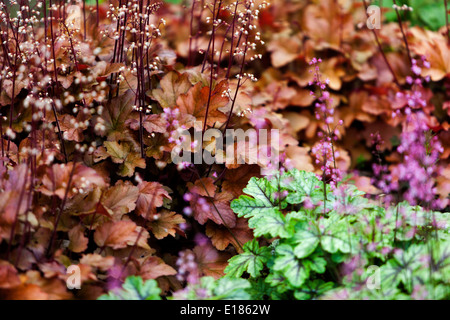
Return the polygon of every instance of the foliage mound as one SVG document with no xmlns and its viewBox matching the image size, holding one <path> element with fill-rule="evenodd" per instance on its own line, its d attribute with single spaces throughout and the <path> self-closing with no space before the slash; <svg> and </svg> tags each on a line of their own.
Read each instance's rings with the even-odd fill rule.
<svg viewBox="0 0 450 320">
<path fill-rule="evenodd" d="M 448 299 L 448 221 L 450 182 L 450 38 L 447 1 L 385 1 L 380 17 L 380 29 L 368 29 L 368 1 L 338 0 L 201 0 L 163 2 L 138 0 L 83 1 L 11 0 L 0 3 L 0 299 L 159 299 L 230 298 L 249 299 L 381 298 Z M 224 137 L 207 139 L 209 132 L 224 133 L 230 131 L 248 133 L 248 138 L 232 140 L 226 148 L 219 147 Z M 232 162 L 206 162 L 212 157 L 230 157 Z M 260 157 L 261 153 L 275 155 L 274 163 Z M 193 156 L 190 160 L 176 161 L 181 155 Z M 206 139 L 185 143 L 199 135 Z M 192 160 L 200 153 L 202 162 Z"/>
<path fill-rule="evenodd" d="M 435 299 L 448 299 L 450 294 L 447 284 L 450 274 L 450 239 L 448 229 L 450 218 L 449 213 L 428 212 L 419 206 L 410 206 L 406 201 L 386 209 L 363 197 L 365 192 L 358 191 L 354 185 L 341 184 L 334 192 L 324 191 L 324 185 L 314 174 L 303 171 L 293 170 L 282 175 L 266 179 L 251 178 L 242 196 L 232 202 L 231 206 L 238 215 L 249 218 L 249 224 L 253 231 L 255 238 L 243 245 L 243 252 L 231 258 L 225 270 L 226 276 L 217 281 L 210 277 L 201 278 L 199 282 L 175 293 L 172 298 L 179 299 L 345 299 L 417 299 L 429 296 Z M 131 283 L 138 280 L 129 277 L 120 294 L 110 293 L 105 299 L 127 298 Z M 284 196 L 276 199 L 272 196 L 278 190 L 287 191 Z M 157 284 L 149 280 L 144 285 L 152 288 Z M 399 225 L 399 215 L 409 217 Z M 148 295 L 148 299 L 159 298 L 158 294 Z M 143 287 L 140 282 L 135 288 Z"/>
</svg>

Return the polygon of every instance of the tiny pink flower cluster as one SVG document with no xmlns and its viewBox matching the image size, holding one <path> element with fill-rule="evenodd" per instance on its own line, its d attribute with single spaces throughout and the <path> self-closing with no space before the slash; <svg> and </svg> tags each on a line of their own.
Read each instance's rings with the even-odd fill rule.
<svg viewBox="0 0 450 320">
<path fill-rule="evenodd" d="M 195 255 L 189 250 L 185 251 L 181 251 L 175 265 L 179 266 L 178 267 L 178 273 L 176 277 L 180 281 L 185 281 L 189 283 L 193 284 L 197 283 L 199 279 L 199 275 L 198 266 L 195 260 Z"/>
<path fill-rule="evenodd" d="M 423 90 L 423 82 L 429 82 L 431 77 L 427 76 L 426 78 L 421 77 L 422 69 L 418 64 L 418 62 L 416 59 L 412 59 L 412 65 L 411 70 L 414 76 L 407 76 L 406 81 L 411 87 L 411 91 L 405 92 L 397 92 L 397 98 L 406 100 L 407 104 L 404 109 L 404 114 L 408 116 L 412 114 L 412 109 L 419 109 L 427 107 L 427 102 L 423 95 L 422 88 Z M 426 57 L 422 56 L 421 59 L 422 66 L 427 69 L 430 68 L 430 64 L 426 59 Z M 402 109 L 398 109 L 391 115 L 394 117 L 401 115 Z"/>
<path fill-rule="evenodd" d="M 397 93 L 397 98 L 405 100 L 406 106 L 393 113 L 393 117 L 399 116 L 403 113 L 406 117 L 406 123 L 403 128 L 403 131 L 400 137 L 401 142 L 397 149 L 398 152 L 403 155 L 403 162 L 398 165 L 390 172 L 387 165 L 377 164 L 373 164 L 374 177 L 374 183 L 383 193 L 388 195 L 387 202 L 393 201 L 392 192 L 397 191 L 402 192 L 403 199 L 408 201 L 412 205 L 416 205 L 420 204 L 433 209 L 438 208 L 445 207 L 446 204 L 436 196 L 435 178 L 439 173 L 440 167 L 437 163 L 440 155 L 444 150 L 437 136 L 432 136 L 429 129 L 427 117 L 423 110 L 427 105 L 427 101 L 423 95 L 423 83 L 429 81 L 429 77 L 424 79 L 421 75 L 422 69 L 416 59 L 412 59 L 412 75 L 406 78 L 407 83 L 411 85 L 411 89 L 406 92 L 401 92 Z M 421 65 L 425 68 L 429 68 L 430 64 L 425 57 L 421 57 Z M 379 145 L 382 141 L 374 141 L 374 144 Z"/>
<path fill-rule="evenodd" d="M 180 125 L 179 120 L 180 112 L 178 108 L 173 109 L 169 108 L 164 108 L 162 115 L 163 118 L 166 122 L 168 141 L 170 143 L 175 143 L 174 149 L 181 153 L 183 143 L 186 137 L 182 134 L 186 129 L 186 125 Z M 177 167 L 179 171 L 187 168 L 192 164 L 188 162 L 180 162 Z M 197 147 L 197 141 L 191 142 L 191 148 L 193 149 Z"/>
<path fill-rule="evenodd" d="M 438 174 L 439 168 L 437 164 L 440 155 L 443 151 L 443 148 L 439 141 L 437 136 L 430 136 L 425 114 L 421 109 L 428 105 L 422 94 L 423 83 L 424 79 L 421 76 L 422 69 L 418 65 L 417 60 L 413 59 L 411 69 L 415 78 L 408 77 L 406 81 L 412 85 L 411 92 L 406 95 L 408 106 L 405 110 L 407 118 L 407 123 L 401 135 L 401 143 L 397 150 L 404 155 L 404 161 L 397 166 L 395 172 L 398 177 L 399 181 L 407 182 L 409 186 L 404 194 L 404 197 L 411 205 L 428 203 L 432 208 L 439 208 L 442 204 L 440 200 L 436 198 L 436 194 L 434 177 Z M 423 67 L 429 68 L 431 64 L 423 57 L 421 58 Z M 418 110 L 414 114 L 410 111 L 414 109 Z M 429 81 L 429 77 L 424 80 Z"/>
<path fill-rule="evenodd" d="M 333 100 L 331 97 L 330 92 L 326 90 L 329 83 L 329 78 L 322 82 L 320 75 L 320 71 L 319 64 L 323 61 L 320 59 L 313 58 L 309 64 L 314 67 L 314 76 L 313 81 L 309 82 L 309 86 L 314 85 L 319 88 L 320 95 L 318 97 L 315 92 L 312 91 L 309 93 L 317 99 L 315 106 L 316 107 L 315 116 L 317 120 L 324 120 L 323 130 L 318 132 L 318 137 L 321 138 L 318 144 L 317 144 L 312 148 L 312 152 L 315 156 L 316 160 L 315 159 L 316 164 L 322 163 L 321 169 L 324 176 L 328 177 L 328 181 L 333 190 L 336 188 L 338 182 L 342 179 L 340 170 L 336 166 L 336 158 L 339 154 L 334 149 L 333 140 L 336 141 L 339 132 L 337 127 L 331 129 L 330 127 L 334 122 L 334 115 Z M 343 121 L 339 120 L 338 125 L 342 125 Z"/>
</svg>

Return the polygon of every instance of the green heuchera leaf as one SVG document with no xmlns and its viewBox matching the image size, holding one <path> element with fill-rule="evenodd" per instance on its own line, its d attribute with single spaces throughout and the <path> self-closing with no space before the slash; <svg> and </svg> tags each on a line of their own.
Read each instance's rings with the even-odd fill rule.
<svg viewBox="0 0 450 320">
<path fill-rule="evenodd" d="M 275 260 L 274 266 L 274 270 L 279 272 L 284 275 L 289 282 L 293 287 L 300 287 L 309 277 L 309 270 L 305 264 L 295 256 L 293 249 L 290 245 L 286 244 L 281 245 L 277 246 L 276 251 L 277 256 Z"/>
<path fill-rule="evenodd" d="M 406 250 L 397 252 L 392 259 L 388 260 L 387 263 L 380 268 L 381 278 L 381 289 L 392 287 L 395 287 L 402 282 L 407 291 L 411 293 L 415 284 L 420 284 L 424 280 L 420 275 L 427 277 L 426 273 L 421 273 L 420 271 L 424 266 L 424 259 L 427 254 L 426 246 L 422 245 L 412 245 Z"/>
<path fill-rule="evenodd" d="M 212 277 L 208 276 L 206 277 L 202 277 L 199 284 L 191 284 L 186 289 L 178 291 L 174 295 L 174 300 L 249 300 L 253 298 L 250 293 L 251 285 L 249 281 L 245 279 L 233 279 L 224 277 L 217 280 Z"/>
<path fill-rule="evenodd" d="M 429 285 L 434 288 L 440 283 L 447 285 L 447 288 L 450 280 L 450 241 L 442 241 L 430 240 L 430 244 L 420 243 L 411 245 L 407 250 L 397 252 L 392 259 L 388 260 L 386 264 L 381 267 L 381 279 L 382 289 L 393 283 L 399 284 L 402 283 L 405 288 L 410 292 L 414 289 L 415 285 Z M 430 266 L 429 264 L 430 254 L 432 255 L 432 271 L 430 275 Z"/>
<path fill-rule="evenodd" d="M 317 254 L 314 255 L 316 256 L 314 256 L 309 259 L 304 260 L 304 263 L 310 270 L 320 274 L 322 274 L 326 271 L 326 267 L 327 263 L 325 259 L 321 257 Z"/>
<path fill-rule="evenodd" d="M 350 253 L 351 249 L 352 235 L 350 234 L 347 226 L 344 221 L 340 221 L 335 224 L 330 218 L 325 221 L 329 224 L 325 224 L 323 228 L 321 228 L 322 235 L 321 236 L 321 242 L 322 248 L 326 251 L 330 253 L 336 253 L 338 250 L 344 253 Z"/>
<path fill-rule="evenodd" d="M 123 288 L 115 292 L 111 291 L 107 294 L 100 296 L 97 300 L 161 300 L 160 296 L 161 292 L 156 280 L 148 280 L 144 282 L 142 278 L 137 276 L 131 276 L 126 278 L 125 282 L 122 287 Z"/>
<path fill-rule="evenodd" d="M 339 187 L 342 192 L 338 192 L 339 196 L 334 200 L 344 208 L 358 208 L 358 212 L 365 209 L 370 209 L 374 207 L 374 205 L 369 203 L 368 199 L 364 197 L 365 192 L 358 190 L 355 185 L 347 184 L 349 185 L 342 185 Z M 344 212 L 348 214 L 353 214 L 350 212 Z M 343 197 L 342 194 L 340 194 L 343 193 Z"/>
<path fill-rule="evenodd" d="M 215 300 L 247 300 L 252 299 L 251 295 L 247 291 L 251 286 L 248 280 L 244 279 L 232 279 L 224 277 L 218 280 L 215 288 L 213 292 Z"/>
<path fill-rule="evenodd" d="M 290 292 L 292 289 L 292 287 L 284 275 L 279 272 L 273 271 L 263 280 L 268 285 L 270 289 L 266 291 L 270 295 L 270 299 L 277 300 L 283 300 L 292 299 Z"/>
<path fill-rule="evenodd" d="M 292 299 L 292 295 L 290 293 L 291 287 L 287 281 L 286 281 L 285 277 L 277 273 L 272 273 L 264 279 L 260 278 L 256 281 L 252 282 L 251 294 L 254 300 L 287 300 Z"/>
<path fill-rule="evenodd" d="M 387 214 L 383 215 L 381 222 L 387 226 L 391 231 L 391 235 L 389 239 L 391 241 L 394 237 L 394 232 L 397 241 L 409 241 L 415 239 L 424 239 L 424 237 L 428 232 L 426 227 L 432 220 L 438 225 L 445 225 L 449 222 L 448 213 L 443 213 L 424 210 L 421 206 L 411 206 L 408 202 L 404 201 L 395 206 L 389 208 Z M 440 228 L 437 232 L 439 238 L 442 238 L 447 231 L 448 233 L 448 228 Z M 396 228 L 396 224 L 401 220 L 401 227 Z"/>
<path fill-rule="evenodd" d="M 294 252 L 298 258 L 303 258 L 309 256 L 315 249 L 320 242 L 322 248 L 329 253 L 335 253 L 339 251 L 343 253 L 350 253 L 351 248 L 350 243 L 354 241 L 348 231 L 348 226 L 345 220 L 339 220 L 339 217 L 335 216 L 327 219 L 321 219 L 315 223 L 302 222 L 297 224 L 293 240 L 296 245 Z"/>
<path fill-rule="evenodd" d="M 287 291 L 290 287 L 286 280 L 286 277 L 280 272 L 272 272 L 266 277 L 265 281 L 268 285 L 269 283 L 271 287 L 275 287 L 279 290 Z"/>
<path fill-rule="evenodd" d="M 334 287 L 334 283 L 332 282 L 325 282 L 321 279 L 317 279 L 312 281 L 307 281 L 301 288 L 295 291 L 294 295 L 297 300 L 308 300 L 313 298 L 318 297 L 325 293 L 325 292 L 330 290 Z"/>
<path fill-rule="evenodd" d="M 295 169 L 286 173 L 282 176 L 280 185 L 290 191 L 291 191 L 287 197 L 286 201 L 291 204 L 298 204 L 303 202 L 306 198 L 310 198 L 313 204 L 323 200 L 323 186 L 322 182 L 318 179 L 314 173 L 310 172 L 300 171 Z"/>
<path fill-rule="evenodd" d="M 319 232 L 313 229 L 314 227 L 310 226 L 306 223 L 303 223 L 300 228 L 297 229 L 294 236 L 294 243 L 299 243 L 295 246 L 294 253 L 297 258 L 304 258 L 308 256 L 314 252 L 318 245 L 320 241 Z"/>
<path fill-rule="evenodd" d="M 241 216 L 248 218 L 254 216 L 263 214 L 267 212 L 272 212 L 274 208 L 279 208 L 279 201 L 274 197 L 278 191 L 278 187 L 276 179 L 270 180 L 263 178 L 258 178 L 252 177 L 249 181 L 247 186 L 242 191 L 249 196 L 244 195 L 235 200 L 231 204 L 231 208 Z M 283 209 L 286 207 L 286 202 L 281 203 Z"/>
<path fill-rule="evenodd" d="M 271 256 L 270 248 L 266 247 L 260 248 L 258 243 L 255 239 L 243 245 L 244 252 L 231 258 L 229 261 L 229 265 L 226 267 L 224 271 L 227 277 L 237 278 L 241 277 L 244 272 L 248 272 L 250 276 L 254 278 L 258 277 L 265 264 Z"/>
<path fill-rule="evenodd" d="M 385 290 L 369 289 L 365 286 L 361 286 L 358 288 L 351 288 L 341 287 L 330 290 L 325 292 L 321 298 L 325 300 L 377 300 L 407 300 L 411 299 L 410 295 L 407 295 L 400 292 L 400 290 L 394 287 Z"/>
<path fill-rule="evenodd" d="M 447 284 L 450 283 L 450 240 L 440 242 L 434 241 L 430 244 L 433 249 L 433 262 L 437 272 L 433 273 L 434 278 L 443 282 Z M 446 288 L 449 289 L 448 293 L 450 296 L 450 288 Z"/>
<path fill-rule="evenodd" d="M 293 234 L 287 230 L 285 218 L 278 208 L 284 209 L 287 205 L 284 200 L 280 202 L 275 196 L 279 191 L 277 179 L 269 180 L 262 178 L 258 178 L 252 177 L 248 184 L 242 191 L 249 195 L 243 195 L 231 202 L 231 209 L 241 217 L 249 218 L 249 227 L 253 229 L 255 237 L 266 235 L 273 237 L 277 237 L 286 238 Z"/>
<path fill-rule="evenodd" d="M 282 213 L 276 209 L 272 212 L 268 212 L 263 215 L 259 215 L 254 217 L 249 220 L 249 227 L 254 229 L 254 236 L 259 237 L 264 235 L 268 235 L 271 237 L 276 237 L 287 238 L 292 235 L 292 230 L 288 230 L 286 224 L 286 220 Z"/>
</svg>

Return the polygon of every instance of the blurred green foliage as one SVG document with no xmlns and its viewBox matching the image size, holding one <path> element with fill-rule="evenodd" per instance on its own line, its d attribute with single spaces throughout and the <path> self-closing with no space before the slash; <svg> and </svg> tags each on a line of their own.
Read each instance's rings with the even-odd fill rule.
<svg viewBox="0 0 450 320">
<path fill-rule="evenodd" d="M 411 22 L 412 25 L 417 25 L 433 30 L 437 30 L 446 24 L 444 0 L 397 0 L 397 4 L 400 6 L 405 4 L 413 8 L 413 12 L 402 12 L 402 17 Z M 374 3 L 386 8 L 390 8 L 389 12 L 385 13 L 385 18 L 389 21 L 397 21 L 397 17 L 395 12 L 392 8 L 393 2 L 392 0 L 379 0 Z"/>
</svg>

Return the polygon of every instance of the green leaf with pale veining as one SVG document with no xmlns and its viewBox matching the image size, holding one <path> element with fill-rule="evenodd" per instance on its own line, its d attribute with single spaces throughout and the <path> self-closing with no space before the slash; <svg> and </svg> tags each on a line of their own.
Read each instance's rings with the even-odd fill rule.
<svg viewBox="0 0 450 320">
<path fill-rule="evenodd" d="M 264 247 L 260 248 L 258 243 L 255 239 L 247 243 L 243 246 L 244 252 L 231 258 L 229 261 L 229 265 L 224 270 L 228 277 L 238 278 L 245 272 L 249 273 L 251 277 L 255 278 L 259 276 L 261 271 L 266 263 L 270 257 L 270 250 L 268 247 Z"/>
</svg>

